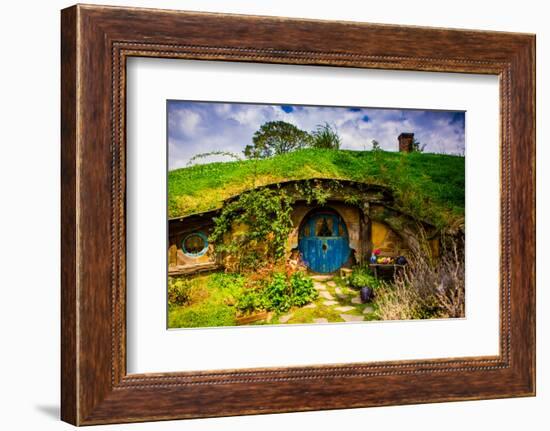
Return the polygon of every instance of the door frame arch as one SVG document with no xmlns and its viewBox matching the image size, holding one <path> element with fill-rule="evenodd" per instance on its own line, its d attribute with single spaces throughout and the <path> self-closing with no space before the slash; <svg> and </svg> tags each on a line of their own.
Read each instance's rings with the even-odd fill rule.
<svg viewBox="0 0 550 431">
<path fill-rule="evenodd" d="M 345 219 L 339 211 L 329 206 L 322 206 L 309 209 L 302 218 L 299 225 L 298 234 L 298 242 L 302 237 L 302 231 L 307 221 L 311 219 L 311 217 L 317 214 L 322 214 L 324 211 L 325 213 L 337 216 L 341 221 L 344 228 L 346 239 L 347 237 L 349 241 L 349 233 Z"/>
<path fill-rule="evenodd" d="M 322 273 L 328 273 L 336 271 L 342 267 L 347 261 L 351 253 L 351 248 L 349 242 L 349 232 L 346 221 L 340 212 L 336 209 L 329 206 L 320 206 L 309 210 L 303 217 L 298 228 L 298 247 L 303 261 L 310 271 Z M 338 267 L 331 270 L 323 271 L 318 271 L 319 267 L 315 268 L 316 264 L 310 264 L 307 257 L 304 254 L 303 246 L 306 244 L 302 242 L 308 240 L 304 238 L 309 238 L 309 241 L 311 241 L 318 237 L 320 241 L 323 241 L 323 246 L 326 247 L 328 241 L 336 241 L 341 238 L 345 243 L 345 259 L 340 262 Z M 304 231 L 312 220 L 318 216 L 322 216 L 324 214 L 329 215 L 336 218 L 338 221 L 338 234 L 330 236 L 317 236 L 315 231 L 309 233 L 309 235 L 304 235 Z M 342 230 L 342 234 L 340 234 L 340 225 Z M 313 230 L 316 227 L 312 226 Z"/>
</svg>

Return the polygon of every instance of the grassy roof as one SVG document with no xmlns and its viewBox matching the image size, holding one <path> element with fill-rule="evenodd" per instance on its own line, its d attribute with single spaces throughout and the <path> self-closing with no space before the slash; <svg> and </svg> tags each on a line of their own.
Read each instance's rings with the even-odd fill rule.
<svg viewBox="0 0 550 431">
<path fill-rule="evenodd" d="M 168 175 L 168 209 L 170 218 L 184 216 L 221 207 L 224 200 L 251 188 L 283 181 L 316 178 L 345 179 L 386 186 L 394 192 L 397 205 L 412 216 L 429 221 L 440 227 L 464 221 L 465 180 L 465 158 L 457 156 L 422 153 L 405 153 L 387 152 L 307 149 L 257 161 L 250 160 L 204 164 L 170 171 Z"/>
</svg>

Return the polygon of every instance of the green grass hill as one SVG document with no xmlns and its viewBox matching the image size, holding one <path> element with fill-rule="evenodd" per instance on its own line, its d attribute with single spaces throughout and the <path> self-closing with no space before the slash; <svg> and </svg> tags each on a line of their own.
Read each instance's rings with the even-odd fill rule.
<svg viewBox="0 0 550 431">
<path fill-rule="evenodd" d="M 394 192 L 397 206 L 414 217 L 431 223 L 439 227 L 462 224 L 464 220 L 465 196 L 465 157 L 427 153 L 403 153 L 379 151 L 359 151 L 306 149 L 258 161 L 250 160 L 202 164 L 170 171 L 168 175 L 168 210 L 170 219 L 221 207 L 225 199 L 252 188 L 283 181 L 316 178 L 345 179 L 386 186 Z"/>
</svg>

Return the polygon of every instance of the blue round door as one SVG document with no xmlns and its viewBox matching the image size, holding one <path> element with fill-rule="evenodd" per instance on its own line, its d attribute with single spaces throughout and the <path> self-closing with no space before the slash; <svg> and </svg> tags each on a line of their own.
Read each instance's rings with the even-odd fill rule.
<svg viewBox="0 0 550 431">
<path fill-rule="evenodd" d="M 348 260 L 350 253 L 348 234 L 344 221 L 340 216 L 330 211 L 319 211 L 309 216 L 304 222 L 301 227 L 299 239 L 299 249 L 305 264 L 313 271 L 319 273 L 328 273 L 336 271 Z"/>
</svg>

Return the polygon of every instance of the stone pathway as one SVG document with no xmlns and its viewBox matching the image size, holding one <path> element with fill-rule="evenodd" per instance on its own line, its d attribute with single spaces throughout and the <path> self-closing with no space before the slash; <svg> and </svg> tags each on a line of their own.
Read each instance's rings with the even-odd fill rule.
<svg viewBox="0 0 550 431">
<path fill-rule="evenodd" d="M 320 291 L 319 295 L 324 298 L 329 300 L 333 300 L 335 298 L 327 291 Z"/>
<path fill-rule="evenodd" d="M 335 307 L 335 310 L 341 311 L 342 312 L 346 312 L 355 309 L 355 307 L 351 306 L 338 306 L 340 307 Z"/>
<path fill-rule="evenodd" d="M 345 322 L 360 322 L 365 320 L 368 314 L 374 312 L 374 308 L 371 304 L 367 304 L 363 309 L 359 293 L 346 285 L 342 285 L 336 282 L 331 275 L 315 275 L 311 277 L 314 280 L 313 285 L 320 295 L 318 300 L 302 307 L 304 309 L 313 309 L 324 306 L 329 308 L 333 316 L 336 311 L 339 317 Z M 307 319 L 315 323 L 330 323 L 329 318 L 312 316 Z M 280 323 L 288 323 L 294 316 L 294 312 L 290 312 L 278 318 Z M 296 318 L 300 321 L 302 317 L 299 312 Z"/>
<path fill-rule="evenodd" d="M 372 313 L 374 311 L 374 307 L 372 305 L 368 305 L 364 308 L 363 313 L 364 314 Z"/>
<path fill-rule="evenodd" d="M 323 283 L 315 282 L 314 281 L 313 285 L 316 290 L 321 291 L 326 290 L 326 287 Z"/>
<path fill-rule="evenodd" d="M 315 275 L 311 276 L 311 279 L 315 281 L 325 281 L 332 280 L 333 276 L 331 275 Z"/>
<path fill-rule="evenodd" d="M 348 322 L 363 321 L 365 317 L 361 316 L 345 314 L 340 314 L 340 316 L 344 321 Z"/>
<path fill-rule="evenodd" d="M 292 318 L 293 314 L 294 313 L 290 313 L 280 317 L 279 320 L 280 323 L 286 323 Z"/>
<path fill-rule="evenodd" d="M 361 313 L 363 311 L 356 306 L 361 304 L 361 300 L 359 295 L 355 291 L 351 291 L 347 288 L 339 286 L 332 278 L 331 276 L 313 276 L 315 289 L 318 290 L 320 297 L 326 299 L 321 303 L 325 306 L 330 307 L 343 314 L 338 315 L 346 322 L 351 322 L 364 321 L 364 315 L 346 314 L 347 313 L 356 310 Z M 312 320 L 315 323 L 328 323 L 328 319 L 324 318 L 316 318 Z M 337 300 L 336 301 L 333 295 L 335 295 Z M 332 288 L 329 292 L 328 288 Z M 363 313 L 368 315 L 368 312 Z"/>
</svg>

